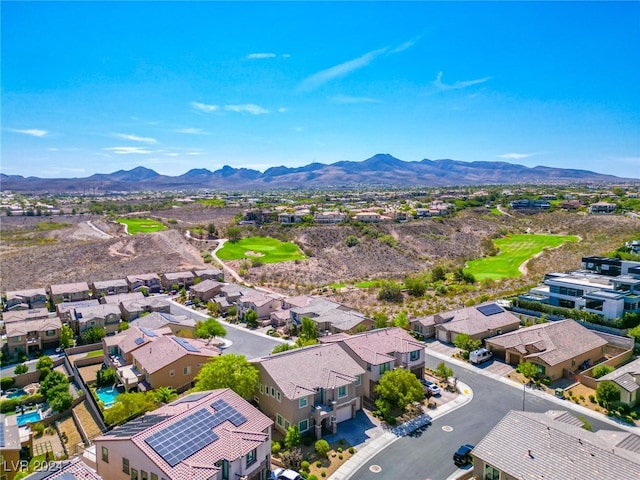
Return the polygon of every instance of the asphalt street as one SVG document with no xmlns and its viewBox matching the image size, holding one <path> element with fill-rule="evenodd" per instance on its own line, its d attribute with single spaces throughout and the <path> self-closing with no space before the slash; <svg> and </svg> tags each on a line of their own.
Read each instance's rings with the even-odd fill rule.
<svg viewBox="0 0 640 480">
<path fill-rule="evenodd" d="M 488 377 L 473 372 L 453 364 L 449 364 L 457 377 L 473 389 L 473 398 L 470 403 L 434 421 L 428 428 L 418 435 L 402 437 L 374 456 L 349 478 L 353 480 L 445 480 L 458 470 L 452 459 L 453 454 L 460 445 L 468 443 L 476 445 L 509 410 L 523 410 L 523 392 L 525 411 L 543 412 L 553 409 L 561 409 L 557 404 L 534 395 L 527 395 L 526 389 L 520 390 Z M 590 416 L 589 420 L 594 431 L 603 428 L 611 430 L 615 428 L 610 425 Z M 426 366 L 433 368 L 442 360 L 426 355 Z M 369 469 L 373 465 L 380 467 L 379 473 L 374 473 Z"/>
</svg>

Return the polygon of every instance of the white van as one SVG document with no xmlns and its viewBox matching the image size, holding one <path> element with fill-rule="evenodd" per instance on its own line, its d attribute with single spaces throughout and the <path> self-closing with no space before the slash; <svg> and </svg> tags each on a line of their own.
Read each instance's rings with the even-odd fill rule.
<svg viewBox="0 0 640 480">
<path fill-rule="evenodd" d="M 485 348 L 480 348 L 480 349 L 473 351 L 469 354 L 469 358 L 470 362 L 475 364 L 479 364 L 492 358 L 493 355 L 491 351 L 490 351 Z"/>
</svg>

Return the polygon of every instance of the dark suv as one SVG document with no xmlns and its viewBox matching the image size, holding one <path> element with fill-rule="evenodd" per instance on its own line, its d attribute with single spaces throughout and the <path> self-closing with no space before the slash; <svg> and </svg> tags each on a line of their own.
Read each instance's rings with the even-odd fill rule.
<svg viewBox="0 0 640 480">
<path fill-rule="evenodd" d="M 460 446 L 453 456 L 453 460 L 456 466 L 461 467 L 472 463 L 472 458 L 471 453 L 472 449 L 473 451 L 474 445 L 467 444 Z"/>
</svg>

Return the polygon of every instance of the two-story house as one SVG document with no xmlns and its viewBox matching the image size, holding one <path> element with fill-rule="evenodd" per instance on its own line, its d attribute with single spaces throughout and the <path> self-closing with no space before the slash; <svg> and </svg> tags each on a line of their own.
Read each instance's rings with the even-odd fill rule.
<svg viewBox="0 0 640 480">
<path fill-rule="evenodd" d="M 62 324 L 59 318 L 55 316 L 50 317 L 13 321 L 5 323 L 6 338 L 9 355 L 13 355 L 18 352 L 34 353 L 41 352 L 46 349 L 59 347 Z"/>
<path fill-rule="evenodd" d="M 70 302 L 88 300 L 92 298 L 92 292 L 87 283 L 85 282 L 75 282 L 77 283 L 55 284 L 49 286 L 49 293 L 52 303 L 57 304 L 63 302 Z"/>
<path fill-rule="evenodd" d="M 32 289 L 6 292 L 5 299 L 5 309 L 10 311 L 13 310 L 26 310 L 40 308 L 46 308 L 47 300 L 47 295 L 44 288 L 38 288 L 36 289 Z"/>
<path fill-rule="evenodd" d="M 129 275 L 125 278 L 129 286 L 129 289 L 133 292 L 138 292 L 145 288 L 148 293 L 158 293 L 162 290 L 162 285 L 159 276 L 155 273 L 148 273 L 144 274 Z"/>
<path fill-rule="evenodd" d="M 190 271 L 183 271 L 179 272 L 170 272 L 161 274 L 161 284 L 166 291 L 171 290 L 184 288 L 188 288 L 194 284 L 195 279 L 195 275 Z"/>
<path fill-rule="evenodd" d="M 187 395 L 112 430 L 94 439 L 97 456 L 97 471 L 103 478 L 111 480 L 157 480 L 161 479 L 216 480 L 267 480 L 270 474 L 271 460 L 271 420 L 229 388 Z"/>
<path fill-rule="evenodd" d="M 198 270 L 193 270 L 194 275 L 202 281 L 207 280 L 214 280 L 220 282 L 224 282 L 224 274 L 221 270 L 217 269 L 200 269 Z"/>
<path fill-rule="evenodd" d="M 97 281 L 92 283 L 92 289 L 94 298 L 99 298 L 103 296 L 120 294 L 129 292 L 129 286 L 126 279 L 114 279 L 116 280 L 101 281 Z"/>
<path fill-rule="evenodd" d="M 329 343 L 337 345 L 344 349 L 365 371 L 363 379 L 363 395 L 368 399 L 372 400 L 376 399 L 375 388 L 383 374 L 387 371 L 397 368 L 403 368 L 415 374 L 418 379 L 424 379 L 424 344 L 416 340 L 402 328 L 392 327 L 365 332 L 353 335 L 342 334 L 323 337 L 319 340 L 323 343 Z"/>
<path fill-rule="evenodd" d="M 357 411 L 362 408 L 362 380 L 365 370 L 338 345 L 330 344 L 321 344 L 271 355 L 251 360 L 259 372 L 259 388 L 254 398 L 263 412 L 275 421 L 275 429 L 285 433 L 290 426 L 297 426 L 301 433 L 309 432 L 318 439 L 327 434 L 336 434 L 340 422 L 354 418 Z"/>
<path fill-rule="evenodd" d="M 236 301 L 239 317 L 244 318 L 249 311 L 253 311 L 256 313 L 258 320 L 266 320 L 270 318 L 271 313 L 281 306 L 281 302 L 280 298 L 272 294 L 263 294 L 254 290 L 247 293 L 243 293 Z"/>
<path fill-rule="evenodd" d="M 121 311 L 119 305 L 107 304 L 99 304 L 94 306 L 78 307 L 73 310 L 72 320 L 69 324 L 76 334 L 81 335 L 90 328 L 97 327 L 103 328 L 107 334 L 111 334 L 117 332 L 120 326 L 121 318 Z"/>
<path fill-rule="evenodd" d="M 210 300 L 219 295 L 223 284 L 216 280 L 210 279 L 206 279 L 194 285 L 189 288 L 189 298 L 194 299 L 196 298 L 203 302 L 206 302 Z"/>
</svg>

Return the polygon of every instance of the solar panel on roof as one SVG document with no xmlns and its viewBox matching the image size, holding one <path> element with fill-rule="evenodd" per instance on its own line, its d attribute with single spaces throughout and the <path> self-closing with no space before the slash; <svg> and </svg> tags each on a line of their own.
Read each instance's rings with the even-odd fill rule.
<svg viewBox="0 0 640 480">
<path fill-rule="evenodd" d="M 145 334 L 150 337 L 156 337 L 158 336 L 156 332 L 153 331 L 143 327 L 140 327 L 140 330 Z"/>
<path fill-rule="evenodd" d="M 477 309 L 479 311 L 484 315 L 486 316 L 490 316 L 496 314 L 501 313 L 504 311 L 501 307 L 494 303 L 486 305 L 478 306 Z"/>
<path fill-rule="evenodd" d="M 213 402 L 210 406 L 216 410 L 213 416 L 214 425 L 213 429 L 228 419 L 234 426 L 238 427 L 247 421 L 247 418 L 236 410 L 225 401 L 220 399 Z"/>
<path fill-rule="evenodd" d="M 179 337 L 172 337 L 176 342 L 188 351 L 193 352 L 200 352 L 200 350 L 194 346 L 192 345 L 184 339 Z"/>
<path fill-rule="evenodd" d="M 212 430 L 212 414 L 203 408 L 169 426 L 149 437 L 144 441 L 172 467 L 218 439 L 218 437 Z"/>
<path fill-rule="evenodd" d="M 5 435 L 4 437 L 5 431 L 4 427 L 4 423 L 3 421 L 2 428 L 0 428 L 0 447 L 5 447 Z"/>
<path fill-rule="evenodd" d="M 58 480 L 77 480 L 77 478 L 73 473 L 67 472 L 58 477 Z"/>
<path fill-rule="evenodd" d="M 120 437 L 130 437 L 147 429 L 168 418 L 168 415 L 150 415 L 148 414 L 144 416 L 126 423 L 126 424 L 116 427 L 105 435 Z"/>
<path fill-rule="evenodd" d="M 144 343 L 144 339 L 140 337 L 137 338 L 136 337 L 134 341 L 136 345 L 140 345 Z"/>
<path fill-rule="evenodd" d="M 174 405 L 189 402 L 197 401 L 205 397 L 211 393 L 209 392 L 198 392 L 200 393 L 196 393 L 190 394 L 171 403 Z"/>
</svg>

